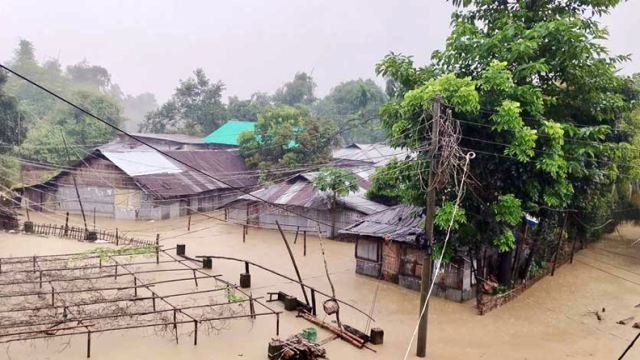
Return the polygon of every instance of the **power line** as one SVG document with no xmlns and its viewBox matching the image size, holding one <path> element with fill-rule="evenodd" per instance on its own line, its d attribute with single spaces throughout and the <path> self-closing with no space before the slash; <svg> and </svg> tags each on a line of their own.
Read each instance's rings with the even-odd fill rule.
<svg viewBox="0 0 640 360">
<path fill-rule="evenodd" d="M 167 157 L 199 173 L 223 184 L 230 188 L 238 190 L 259 201 L 278 208 L 285 211 L 322 225 L 332 226 L 311 217 L 291 211 L 287 207 L 267 201 L 243 189 L 238 188 L 223 180 L 217 178 L 175 157 L 170 155 L 154 146 L 134 136 L 114 125 L 108 122 L 57 94 L 16 72 L 0 63 L 0 67 L 54 97 L 104 124 L 112 129 L 122 133 L 128 137 L 133 139 Z"/>
</svg>

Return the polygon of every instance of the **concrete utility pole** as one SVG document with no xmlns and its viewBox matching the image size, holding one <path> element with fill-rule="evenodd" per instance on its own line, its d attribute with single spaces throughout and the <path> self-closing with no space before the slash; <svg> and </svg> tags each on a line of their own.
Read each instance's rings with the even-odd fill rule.
<svg viewBox="0 0 640 360">
<path fill-rule="evenodd" d="M 428 186 L 425 225 L 425 233 L 427 244 L 427 251 L 423 259 L 421 290 L 421 297 L 419 313 L 421 315 L 424 307 L 424 314 L 420 319 L 418 332 L 417 347 L 416 355 L 422 358 L 426 357 L 428 320 L 428 314 L 429 310 L 427 300 L 428 295 L 432 280 L 432 263 L 431 250 L 433 242 L 433 233 L 435 213 L 435 203 L 436 195 L 434 163 L 435 153 L 438 147 L 438 141 L 439 123 L 441 111 L 441 94 L 436 94 L 434 101 L 432 129 L 431 135 L 432 141 L 429 150 L 429 156 L 431 160 L 429 166 Z"/>
</svg>

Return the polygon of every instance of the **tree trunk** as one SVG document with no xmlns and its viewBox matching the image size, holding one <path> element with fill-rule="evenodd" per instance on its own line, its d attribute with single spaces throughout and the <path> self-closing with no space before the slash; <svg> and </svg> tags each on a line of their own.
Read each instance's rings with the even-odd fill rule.
<svg viewBox="0 0 640 360">
<path fill-rule="evenodd" d="M 331 220 L 331 239 L 335 239 L 336 217 L 336 198 L 335 194 L 332 194 L 331 201 L 331 208 L 330 212 Z"/>
<path fill-rule="evenodd" d="M 538 250 L 539 242 L 537 239 L 532 245 L 524 267 L 521 271 L 522 275 L 522 279 L 526 281 L 528 279 L 530 267 L 533 262 L 534 261 L 537 250 Z"/>
<path fill-rule="evenodd" d="M 499 267 L 498 276 L 500 284 L 507 286 L 510 285 L 512 277 L 511 278 L 514 251 L 512 250 L 507 252 L 501 253 L 499 255 Z"/>
</svg>

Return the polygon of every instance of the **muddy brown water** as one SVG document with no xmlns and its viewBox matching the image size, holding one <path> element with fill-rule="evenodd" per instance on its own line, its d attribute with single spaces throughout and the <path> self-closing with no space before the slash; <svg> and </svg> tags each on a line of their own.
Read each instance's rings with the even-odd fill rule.
<svg viewBox="0 0 640 360">
<path fill-rule="evenodd" d="M 640 309 L 634 307 L 640 300 L 640 245 L 630 246 L 640 235 L 640 227 L 622 226 L 620 230 L 624 240 L 615 234 L 577 254 L 573 265 L 565 265 L 556 272 L 556 276 L 543 279 L 515 301 L 484 316 L 477 315 L 474 300 L 461 304 L 434 298 L 430 307 L 428 349 L 427 359 L 617 359 L 639 330 L 617 325 L 616 321 L 633 315 L 640 322 Z M 194 347 L 192 338 L 183 335 L 178 345 L 171 338 L 155 336 L 153 330 L 137 330 L 101 334 L 92 336 L 92 359 L 212 359 L 266 359 L 267 344 L 275 335 L 275 316 L 254 320 L 240 319 L 228 323 L 228 327 L 215 334 L 199 334 L 198 345 Z M 192 256 L 205 254 L 229 256 L 250 260 L 290 276 L 296 276 L 278 231 L 250 229 L 244 244 L 242 240 L 242 226 L 225 224 L 199 216 L 193 218 L 191 233 L 186 233 L 187 218 L 151 222 L 97 219 L 97 229 L 118 229 L 138 237 L 151 240 L 160 232 L 163 246 L 170 248 L 179 243 L 187 244 L 187 254 Z M 402 359 L 418 317 L 419 293 L 381 281 L 373 315 L 376 320 L 372 325 L 385 329 L 384 345 L 372 346 L 377 352 L 359 350 L 338 339 L 324 346 L 331 359 Z M 366 311 L 370 310 L 378 280 L 355 274 L 354 244 L 325 241 L 327 259 L 338 297 Z M 52 237 L 0 233 L 0 257 L 69 253 L 86 251 L 97 245 Z M 69 343 L 59 339 L 11 344 L 0 349 L 0 359 L 86 359 L 86 335 L 72 337 Z M 309 236 L 307 240 L 307 257 L 303 256 L 302 238 L 292 248 L 305 282 L 330 294 L 317 238 Z M 254 296 L 267 296 L 267 292 L 283 291 L 301 297 L 299 285 L 252 267 L 252 292 Z M 225 279 L 237 283 L 245 267 L 242 263 L 214 260 L 212 274 L 222 274 Z M 280 336 L 293 334 L 313 325 L 285 311 L 280 320 Z M 342 306 L 342 321 L 363 330 L 366 325 L 366 317 Z M 64 224 L 64 216 L 57 214 L 32 214 L 32 220 L 41 223 Z M 159 293 L 193 289 L 192 284 L 172 283 L 156 288 Z M 601 322 L 587 312 L 605 307 L 606 311 Z M 627 359 L 640 359 L 640 343 L 627 355 Z M 319 340 L 332 336 L 328 331 L 318 330 Z M 284 310 L 282 302 L 268 303 L 275 310 Z M 81 217 L 71 217 L 71 225 L 81 225 Z M 155 274 L 146 279 L 162 280 L 164 275 Z M 415 359 L 415 341 L 409 357 Z M 289 241 L 293 243 L 294 233 L 288 233 Z"/>
</svg>

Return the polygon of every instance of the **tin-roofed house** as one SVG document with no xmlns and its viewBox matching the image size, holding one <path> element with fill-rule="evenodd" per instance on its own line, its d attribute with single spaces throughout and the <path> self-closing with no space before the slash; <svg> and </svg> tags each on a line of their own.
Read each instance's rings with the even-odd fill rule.
<svg viewBox="0 0 640 360">
<path fill-rule="evenodd" d="M 356 273 L 382 279 L 395 283 L 407 288 L 419 291 L 421 286 L 422 265 L 424 254 L 424 232 L 422 228 L 424 219 L 423 209 L 414 206 L 398 205 L 364 218 L 340 232 L 341 236 L 350 241 L 355 241 Z M 465 301 L 475 297 L 475 281 L 472 277 L 469 260 L 461 253 L 453 257 L 450 263 L 442 265 L 434 287 L 434 295 L 456 301 Z"/>
<path fill-rule="evenodd" d="M 324 235 L 331 234 L 331 210 L 329 194 L 313 190 L 313 180 L 318 173 L 311 172 L 296 175 L 281 183 L 254 192 L 249 195 L 244 195 L 228 204 L 229 220 L 235 223 L 267 228 L 276 228 L 276 219 L 285 230 L 297 230 L 317 233 L 318 222 Z M 337 199 L 336 218 L 336 230 L 346 228 L 365 216 L 384 210 L 387 206 L 365 199 L 364 194 L 369 185 L 368 181 L 357 176 L 360 189 L 356 192 Z"/>
<path fill-rule="evenodd" d="M 241 190 L 247 191 L 254 190 L 257 183 L 255 177 L 246 176 L 244 161 L 238 151 L 220 150 L 196 151 L 166 151 L 167 156 L 155 151 L 147 150 L 133 150 L 122 152 L 95 149 L 85 158 L 43 183 L 17 190 L 30 202 L 30 208 L 45 211 L 68 211 L 72 213 L 80 213 L 80 208 L 73 180 L 75 176 L 84 210 L 89 213 L 95 211 L 98 216 L 121 218 L 167 219 L 187 215 L 189 210 L 202 212 L 213 210 L 236 198 Z M 186 163 L 216 178 L 211 178 L 189 168 L 179 162 Z"/>
</svg>

